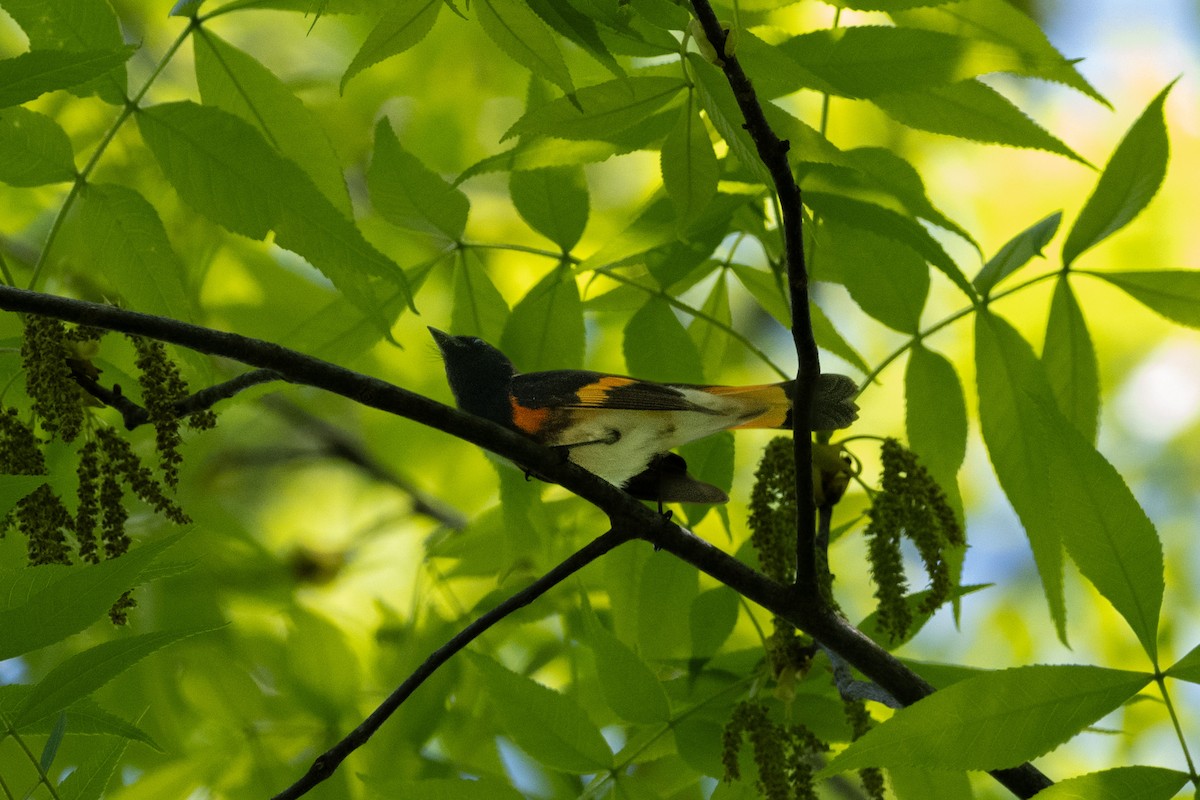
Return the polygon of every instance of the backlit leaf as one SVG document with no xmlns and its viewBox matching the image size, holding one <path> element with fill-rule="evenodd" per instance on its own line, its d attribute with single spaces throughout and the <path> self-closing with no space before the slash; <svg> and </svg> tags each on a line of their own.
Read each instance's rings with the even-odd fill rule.
<svg viewBox="0 0 1200 800">
<path fill-rule="evenodd" d="M 987 297 L 995 285 L 1022 267 L 1036 256 L 1041 256 L 1044 248 L 1056 233 L 1061 222 L 1062 212 L 1056 212 L 1031 226 L 1007 242 L 992 258 L 987 261 L 973 282 L 979 293 Z"/>
<path fill-rule="evenodd" d="M 1118 287 L 1140 302 L 1163 316 L 1180 324 L 1193 328 L 1200 328 L 1200 270 L 1161 270 L 1159 271 L 1103 272 L 1088 273 Z"/>
<path fill-rule="evenodd" d="M 0 59 L 0 108 L 19 105 L 35 99 L 45 93 L 63 89 L 70 89 L 124 65 L 136 50 L 133 46 L 106 50 L 66 51 L 32 51 L 7 59 Z"/>
<path fill-rule="evenodd" d="M 1171 800 L 1190 779 L 1186 773 L 1159 767 L 1134 765 L 1109 769 L 1059 780 L 1037 794 L 1038 800 Z"/>
<path fill-rule="evenodd" d="M 990 672 L 950 685 L 906 708 L 898 710 L 891 719 L 874 728 L 833 759 L 824 772 L 828 774 L 870 766 L 917 766 L 947 770 L 987 770 L 1013 767 L 1051 751 L 1134 696 L 1152 677 L 1145 674 L 1078 665 L 1044 666 L 1039 665 Z"/>
<path fill-rule="evenodd" d="M 856 303 L 870 316 L 893 329 L 907 333 L 917 333 L 930 284 L 929 272 L 924 259 L 910 248 L 866 231 L 852 229 L 832 220 L 827 221 L 827 233 L 830 238 L 831 250 L 826 256 L 836 261 L 843 283 Z"/>
<path fill-rule="evenodd" d="M 74 180 L 75 173 L 74 154 L 71 142 L 66 133 L 52 118 L 21 107 L 13 107 L 0 110 L 0 182 L 17 187 L 29 187 Z"/>
<path fill-rule="evenodd" d="M 422 40 L 433 28 L 445 0 L 416 0 L 409 2 L 399 2 L 391 4 L 369 33 L 342 76 L 339 88 L 343 93 L 348 82 L 359 73 L 373 65 L 409 49 Z"/>
<path fill-rule="evenodd" d="M 1100 389 L 1095 349 L 1079 304 L 1064 275 L 1057 282 L 1047 324 L 1042 360 L 1060 410 L 1088 442 L 1095 443 L 1097 433 L 1100 403 Z"/>
<path fill-rule="evenodd" d="M 610 708 L 623 719 L 630 722 L 647 724 L 668 722 L 670 715 L 670 707 L 666 693 L 655 674 L 637 654 L 596 620 L 589 626 L 588 639 L 596 657 L 596 667 L 602 692 Z"/>
<path fill-rule="evenodd" d="M 484 682 L 488 701 L 496 711 L 501 724 L 516 745 L 531 757 L 550 768 L 575 773 L 586 773 L 604 770 L 611 766 L 612 754 L 602 735 L 576 701 L 512 671 L 484 656 L 468 651 L 469 660 Z"/>
<path fill-rule="evenodd" d="M 66 51 L 117 50 L 125 45 L 118 18 L 108 0 L 5 0 L 3 8 L 24 31 L 29 40 L 31 50 Z M 122 63 L 105 71 L 109 73 L 83 85 L 72 87 L 71 92 L 81 96 L 96 95 L 109 104 L 120 105 L 126 101 L 127 73 Z"/>
<path fill-rule="evenodd" d="M 685 86 L 679 78 L 635 75 L 625 79 L 611 81 L 583 88 L 574 94 L 575 104 L 567 98 L 559 98 L 527 112 L 504 135 L 505 139 L 515 136 L 539 135 L 568 139 L 592 139 L 607 140 L 641 121 L 669 102 Z"/>
<path fill-rule="evenodd" d="M 731 152 L 741 165 L 747 169 L 753 177 L 765 185 L 772 185 L 771 177 L 759 157 L 755 146 L 744 126 L 746 121 L 722 71 L 696 54 L 690 52 L 687 56 L 689 67 L 695 79 L 695 86 L 702 105 L 711 123 L 728 145 Z"/>
<path fill-rule="evenodd" d="M 474 263 L 469 251 L 460 258 L 455 266 L 454 289 L 454 304 L 450 327 L 456 334 L 477 336 L 487 341 L 499 341 L 510 313 L 507 303 L 491 281 L 483 264 Z"/>
<path fill-rule="evenodd" d="M 375 150 L 367 176 L 368 186 L 375 209 L 386 219 L 399 226 L 437 235 L 453 241 L 462 238 L 469 211 L 469 201 L 465 194 L 424 165 L 418 158 L 404 149 L 386 119 L 381 119 L 376 126 Z"/>
<path fill-rule="evenodd" d="M 957 473 L 965 458 L 968 428 L 963 390 L 956 370 L 948 359 L 918 343 L 911 349 L 905 375 L 906 429 L 909 445 L 945 492 L 953 507 L 961 513 L 961 503 L 957 483 Z"/>
<path fill-rule="evenodd" d="M 108 783 L 114 774 L 128 744 L 129 739 L 119 739 L 104 747 L 93 751 L 82 762 L 56 789 L 57 796 L 62 800 L 100 800 Z"/>
<path fill-rule="evenodd" d="M 589 213 L 589 197 L 586 177 L 581 166 L 563 166 L 552 168 L 513 172 L 510 177 L 509 185 L 513 204 L 520 215 L 532 228 L 555 243 L 565 252 L 569 252 L 578 242 L 586 226 Z"/>
<path fill-rule="evenodd" d="M 627 366 L 632 375 L 660 382 L 702 383 L 705 379 L 698 349 L 669 305 L 661 299 L 651 298 L 630 319 L 625 329 L 624 352 Z"/>
<path fill-rule="evenodd" d="M 677 123 L 662 145 L 660 163 L 664 187 L 675 206 L 681 225 L 685 226 L 696 218 L 716 193 L 720 170 L 706 126 L 689 102 L 683 107 Z"/>
<path fill-rule="evenodd" d="M 570 96 L 575 90 L 571 77 L 555 37 L 538 16 L 520 0 L 476 0 L 474 7 L 480 24 L 485 32 L 510 58 L 528 69 L 534 74 L 555 84 Z"/>
<path fill-rule="evenodd" d="M 1126 225 L 1142 211 L 1158 191 L 1166 172 L 1169 148 L 1163 108 L 1167 95 L 1174 85 L 1173 81 L 1155 97 L 1118 145 L 1098 181 L 1095 188 L 1072 227 L 1063 246 L 1062 257 L 1064 267 L 1069 267 L 1077 257 Z"/>
<path fill-rule="evenodd" d="M 561 266 L 552 271 L 528 292 L 513 308 L 500 343 L 501 349 L 510 356 L 523 372 L 550 369 L 577 368 L 582 365 L 585 346 L 584 325 L 581 301 L 574 274 L 569 267 Z"/>
</svg>

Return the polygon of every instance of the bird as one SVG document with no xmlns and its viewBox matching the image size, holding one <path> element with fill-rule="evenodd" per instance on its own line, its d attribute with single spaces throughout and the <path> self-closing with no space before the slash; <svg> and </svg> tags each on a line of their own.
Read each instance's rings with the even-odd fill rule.
<svg viewBox="0 0 1200 800">
<path fill-rule="evenodd" d="M 792 428 L 792 381 L 750 386 L 733 386 L 662 383 L 619 375 L 572 369 L 521 373 L 504 353 L 479 337 L 451 335 L 429 326 L 443 359 L 448 383 L 458 408 L 530 437 L 542 445 L 564 450 L 569 460 L 639 499 L 662 502 L 727 503 L 727 493 L 688 474 L 686 461 L 672 449 L 724 430 L 752 428 Z M 816 379 L 811 430 L 830 430 L 848 427 L 857 417 L 857 384 L 848 376 L 825 372 Z"/>
</svg>

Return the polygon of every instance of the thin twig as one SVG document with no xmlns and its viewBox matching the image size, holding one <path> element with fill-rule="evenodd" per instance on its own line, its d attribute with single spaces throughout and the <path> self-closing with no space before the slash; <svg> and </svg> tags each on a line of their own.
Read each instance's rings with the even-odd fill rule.
<svg viewBox="0 0 1200 800">
<path fill-rule="evenodd" d="M 409 696 L 443 664 L 495 624 L 519 609 L 531 603 L 552 588 L 597 559 L 634 537 L 628 530 L 613 528 L 581 548 L 533 583 L 474 620 L 432 654 L 357 727 L 331 748 L 318 757 L 305 775 L 276 796 L 272 800 L 295 800 L 329 777 L 349 754 L 366 742 Z"/>
</svg>

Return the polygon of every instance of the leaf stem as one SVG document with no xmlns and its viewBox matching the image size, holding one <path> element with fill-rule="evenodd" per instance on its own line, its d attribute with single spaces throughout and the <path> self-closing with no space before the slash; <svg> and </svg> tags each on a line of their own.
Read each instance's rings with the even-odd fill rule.
<svg viewBox="0 0 1200 800">
<path fill-rule="evenodd" d="M 46 772 L 42 767 L 40 759 L 35 755 L 15 729 L 8 725 L 7 720 L 5 720 L 5 725 L 8 734 L 18 745 L 28 758 L 33 765 L 39 777 L 39 781 L 47 787 L 50 797 L 54 800 L 62 800 L 55 785 Z"/>
<path fill-rule="evenodd" d="M 1165 676 L 1155 667 L 1155 680 L 1169 715 L 1186 762 L 1190 779 L 1195 787 L 1200 791 L 1200 778 L 1198 774 L 1185 737 L 1180 720 L 1165 681 Z"/>
</svg>

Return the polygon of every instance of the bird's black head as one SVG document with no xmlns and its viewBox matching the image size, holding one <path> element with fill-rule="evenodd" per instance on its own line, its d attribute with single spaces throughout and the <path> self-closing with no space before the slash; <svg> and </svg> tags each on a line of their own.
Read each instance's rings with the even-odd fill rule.
<svg viewBox="0 0 1200 800">
<path fill-rule="evenodd" d="M 510 382 L 516 371 L 510 360 L 500 351 L 480 338 L 467 336 L 453 336 L 431 327 L 430 331 L 441 352 L 451 390 L 460 409 L 505 425 L 511 425 L 512 406 L 509 397 Z"/>
</svg>

